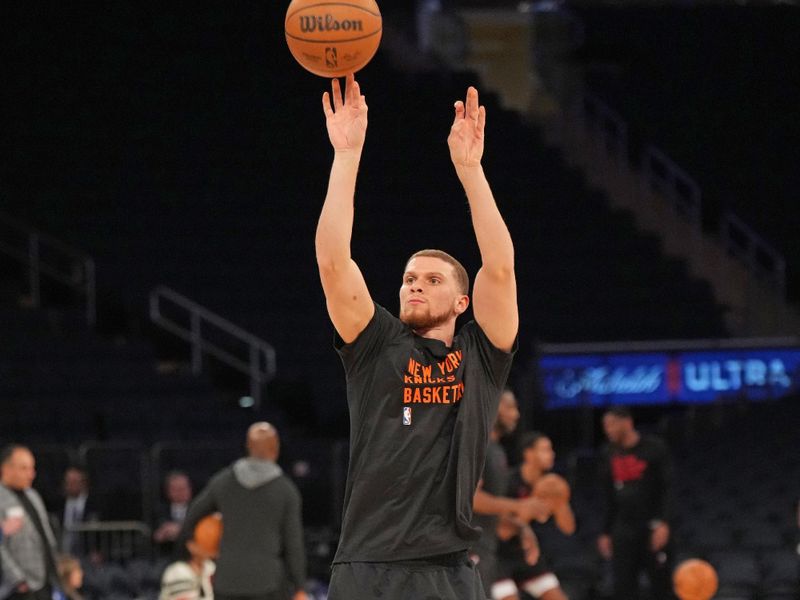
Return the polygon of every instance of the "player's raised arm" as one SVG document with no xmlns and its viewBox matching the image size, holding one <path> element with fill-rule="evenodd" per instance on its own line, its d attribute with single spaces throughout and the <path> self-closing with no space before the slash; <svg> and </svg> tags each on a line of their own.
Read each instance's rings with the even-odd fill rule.
<svg viewBox="0 0 800 600">
<path fill-rule="evenodd" d="M 352 75 L 348 75 L 343 95 L 337 78 L 332 81 L 332 93 L 325 92 L 322 99 L 328 133 L 334 152 L 334 156 L 327 193 L 318 223 L 315 242 L 318 267 L 330 317 L 338 333 L 345 342 L 352 342 L 369 322 L 374 313 L 374 306 L 362 274 L 351 256 L 350 248 L 354 214 L 354 198 L 356 178 L 367 127 L 367 107 L 365 99 Z"/>
<path fill-rule="evenodd" d="M 467 92 L 466 104 L 460 100 L 455 103 L 455 117 L 448 140 L 451 158 L 468 199 L 474 229 L 482 260 L 482 265 L 475 278 L 472 299 L 475 319 L 495 347 L 510 352 L 516 337 L 519 323 L 516 293 L 513 244 L 508 230 L 498 209 L 481 165 L 484 146 L 485 108 L 479 105 L 477 89 L 470 87 Z"/>
</svg>

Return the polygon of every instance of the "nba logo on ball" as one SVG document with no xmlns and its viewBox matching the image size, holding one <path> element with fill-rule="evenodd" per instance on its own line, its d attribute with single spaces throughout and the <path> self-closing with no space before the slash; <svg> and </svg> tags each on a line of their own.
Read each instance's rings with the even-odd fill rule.
<svg viewBox="0 0 800 600">
<path fill-rule="evenodd" d="M 292 55 L 304 68 L 313 73 L 325 77 L 340 77 L 360 70 L 372 59 L 378 48 L 382 33 L 382 18 L 375 0 L 334 0 L 322 2 L 318 0 L 292 0 L 287 10 L 285 21 L 285 33 L 287 44 Z"/>
<path fill-rule="evenodd" d="M 407 426 L 411 425 L 412 419 L 411 407 L 405 406 L 407 407 L 403 407 L 403 425 Z"/>
</svg>

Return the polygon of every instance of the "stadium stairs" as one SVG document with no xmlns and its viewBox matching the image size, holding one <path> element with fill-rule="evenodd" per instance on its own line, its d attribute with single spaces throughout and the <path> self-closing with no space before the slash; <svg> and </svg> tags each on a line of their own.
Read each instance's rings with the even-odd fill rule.
<svg viewBox="0 0 800 600">
<path fill-rule="evenodd" d="M 633 214 L 637 229 L 656 236 L 665 254 L 686 261 L 691 275 L 709 282 L 717 302 L 726 307 L 725 324 L 730 333 L 740 336 L 774 336 L 800 333 L 800 312 L 790 300 L 798 296 L 792 265 L 795 261 L 793 216 L 787 214 L 792 185 L 774 181 L 766 158 L 748 158 L 747 168 L 740 161 L 708 159 L 727 156 L 733 146 L 727 137 L 737 128 L 741 105 L 758 106 L 753 89 L 766 89 L 767 102 L 778 111 L 760 111 L 744 126 L 760 138 L 778 130 L 795 131 L 794 122 L 779 123 L 782 114 L 793 115 L 781 94 L 782 86 L 779 49 L 791 47 L 791 19 L 780 21 L 785 11 L 740 10 L 736 7 L 699 9 L 674 7 L 625 8 L 615 7 L 527 13 L 513 7 L 506 9 L 468 9 L 460 12 L 469 37 L 469 51 L 462 62 L 477 70 L 486 86 L 497 91 L 503 103 L 544 124 L 545 138 L 563 152 L 565 160 L 583 173 L 592 188 L 602 190 L 613 207 Z M 715 87 L 725 76 L 760 82 L 725 98 L 714 97 Z M 756 42 L 777 27 L 777 40 L 763 48 Z M 670 159 L 669 155 L 703 176 L 696 181 Z M 768 155 L 779 169 L 787 160 L 778 149 Z M 727 55 L 740 38 L 748 49 L 737 48 L 738 63 Z M 719 65 L 721 76 L 704 71 L 701 65 Z M 669 157 L 651 144 L 668 141 Z M 741 36 L 715 25 L 721 19 Z M 742 54 L 751 50 L 755 57 L 752 65 Z M 791 261 L 787 278 L 784 253 Z M 701 30 L 712 33 L 692 36 L 690 31 Z M 752 180 L 760 176 L 762 185 L 756 189 Z M 773 244 L 754 231 L 763 231 Z M 704 63 L 694 57 L 710 55 Z M 687 203 L 695 213 L 687 216 Z M 737 67 L 745 73 L 732 74 Z"/>
</svg>

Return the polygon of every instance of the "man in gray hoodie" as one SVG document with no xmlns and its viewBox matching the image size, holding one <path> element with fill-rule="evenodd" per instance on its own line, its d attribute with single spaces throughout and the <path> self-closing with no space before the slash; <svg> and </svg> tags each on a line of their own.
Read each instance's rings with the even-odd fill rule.
<svg viewBox="0 0 800 600">
<path fill-rule="evenodd" d="M 240 459 L 215 475 L 189 508 L 180 539 L 185 540 L 191 536 L 195 526 L 204 516 L 216 512 L 222 512 L 223 530 L 214 582 L 215 600 L 286 600 L 289 596 L 287 583 L 292 587 L 294 600 L 307 600 L 302 588 L 306 573 L 306 565 L 301 518 L 301 498 L 297 488 L 276 463 L 280 444 L 278 433 L 270 423 L 258 422 L 249 427 L 247 438 L 248 456 Z"/>
</svg>

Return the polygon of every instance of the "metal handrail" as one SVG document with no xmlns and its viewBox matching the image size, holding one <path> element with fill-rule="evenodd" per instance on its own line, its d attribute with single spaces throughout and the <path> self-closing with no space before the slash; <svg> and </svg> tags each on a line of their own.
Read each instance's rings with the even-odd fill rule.
<svg viewBox="0 0 800 600">
<path fill-rule="evenodd" d="M 645 179 L 652 189 L 661 193 L 671 202 L 678 213 L 698 229 L 702 227 L 702 196 L 699 185 L 687 173 L 665 154 L 653 145 L 647 145 L 643 153 L 642 162 Z"/>
<path fill-rule="evenodd" d="M 0 222 L 3 226 L 20 234 L 26 238 L 26 242 L 19 247 L 0 239 L 0 251 L 26 266 L 28 270 L 28 280 L 32 305 L 36 308 L 41 307 L 41 277 L 45 276 L 84 294 L 86 301 L 86 322 L 91 326 L 96 325 L 96 283 L 95 264 L 93 258 L 81 251 L 49 235 L 27 226 L 7 215 L 0 215 Z M 66 272 L 44 262 L 41 255 L 44 249 L 50 249 L 70 260 L 71 270 Z"/>
<path fill-rule="evenodd" d="M 723 214 L 720 224 L 720 236 L 726 249 L 729 253 L 745 263 L 755 273 L 770 282 L 781 291 L 785 290 L 785 274 L 786 262 L 784 256 L 731 211 L 727 211 Z"/>
<path fill-rule="evenodd" d="M 66 527 L 63 532 L 66 538 L 62 540 L 62 545 L 65 541 L 79 539 L 79 547 L 82 552 L 99 553 L 105 560 L 118 561 L 124 561 L 136 558 L 152 558 L 152 530 L 146 523 L 139 521 L 87 521 Z M 63 550 L 71 550 L 70 547 Z"/>
<path fill-rule="evenodd" d="M 598 136 L 607 153 L 611 156 L 627 161 L 628 143 L 628 125 L 624 119 L 604 102 L 592 94 L 584 93 L 582 97 L 581 114 L 585 128 L 594 136 Z"/>
<path fill-rule="evenodd" d="M 248 332 L 168 287 L 159 286 L 151 291 L 149 298 L 151 321 L 159 326 L 191 344 L 191 355 L 192 373 L 201 374 L 203 353 L 213 356 L 229 366 L 250 376 L 250 394 L 256 407 L 260 406 L 262 394 L 262 385 L 274 378 L 276 371 L 275 350 L 269 343 Z M 203 336 L 203 325 L 209 325 L 248 345 L 248 359 L 241 359 L 231 352 L 211 342 Z M 188 312 L 190 324 L 188 328 L 164 316 L 160 307 L 163 301 L 168 301 Z"/>
</svg>

